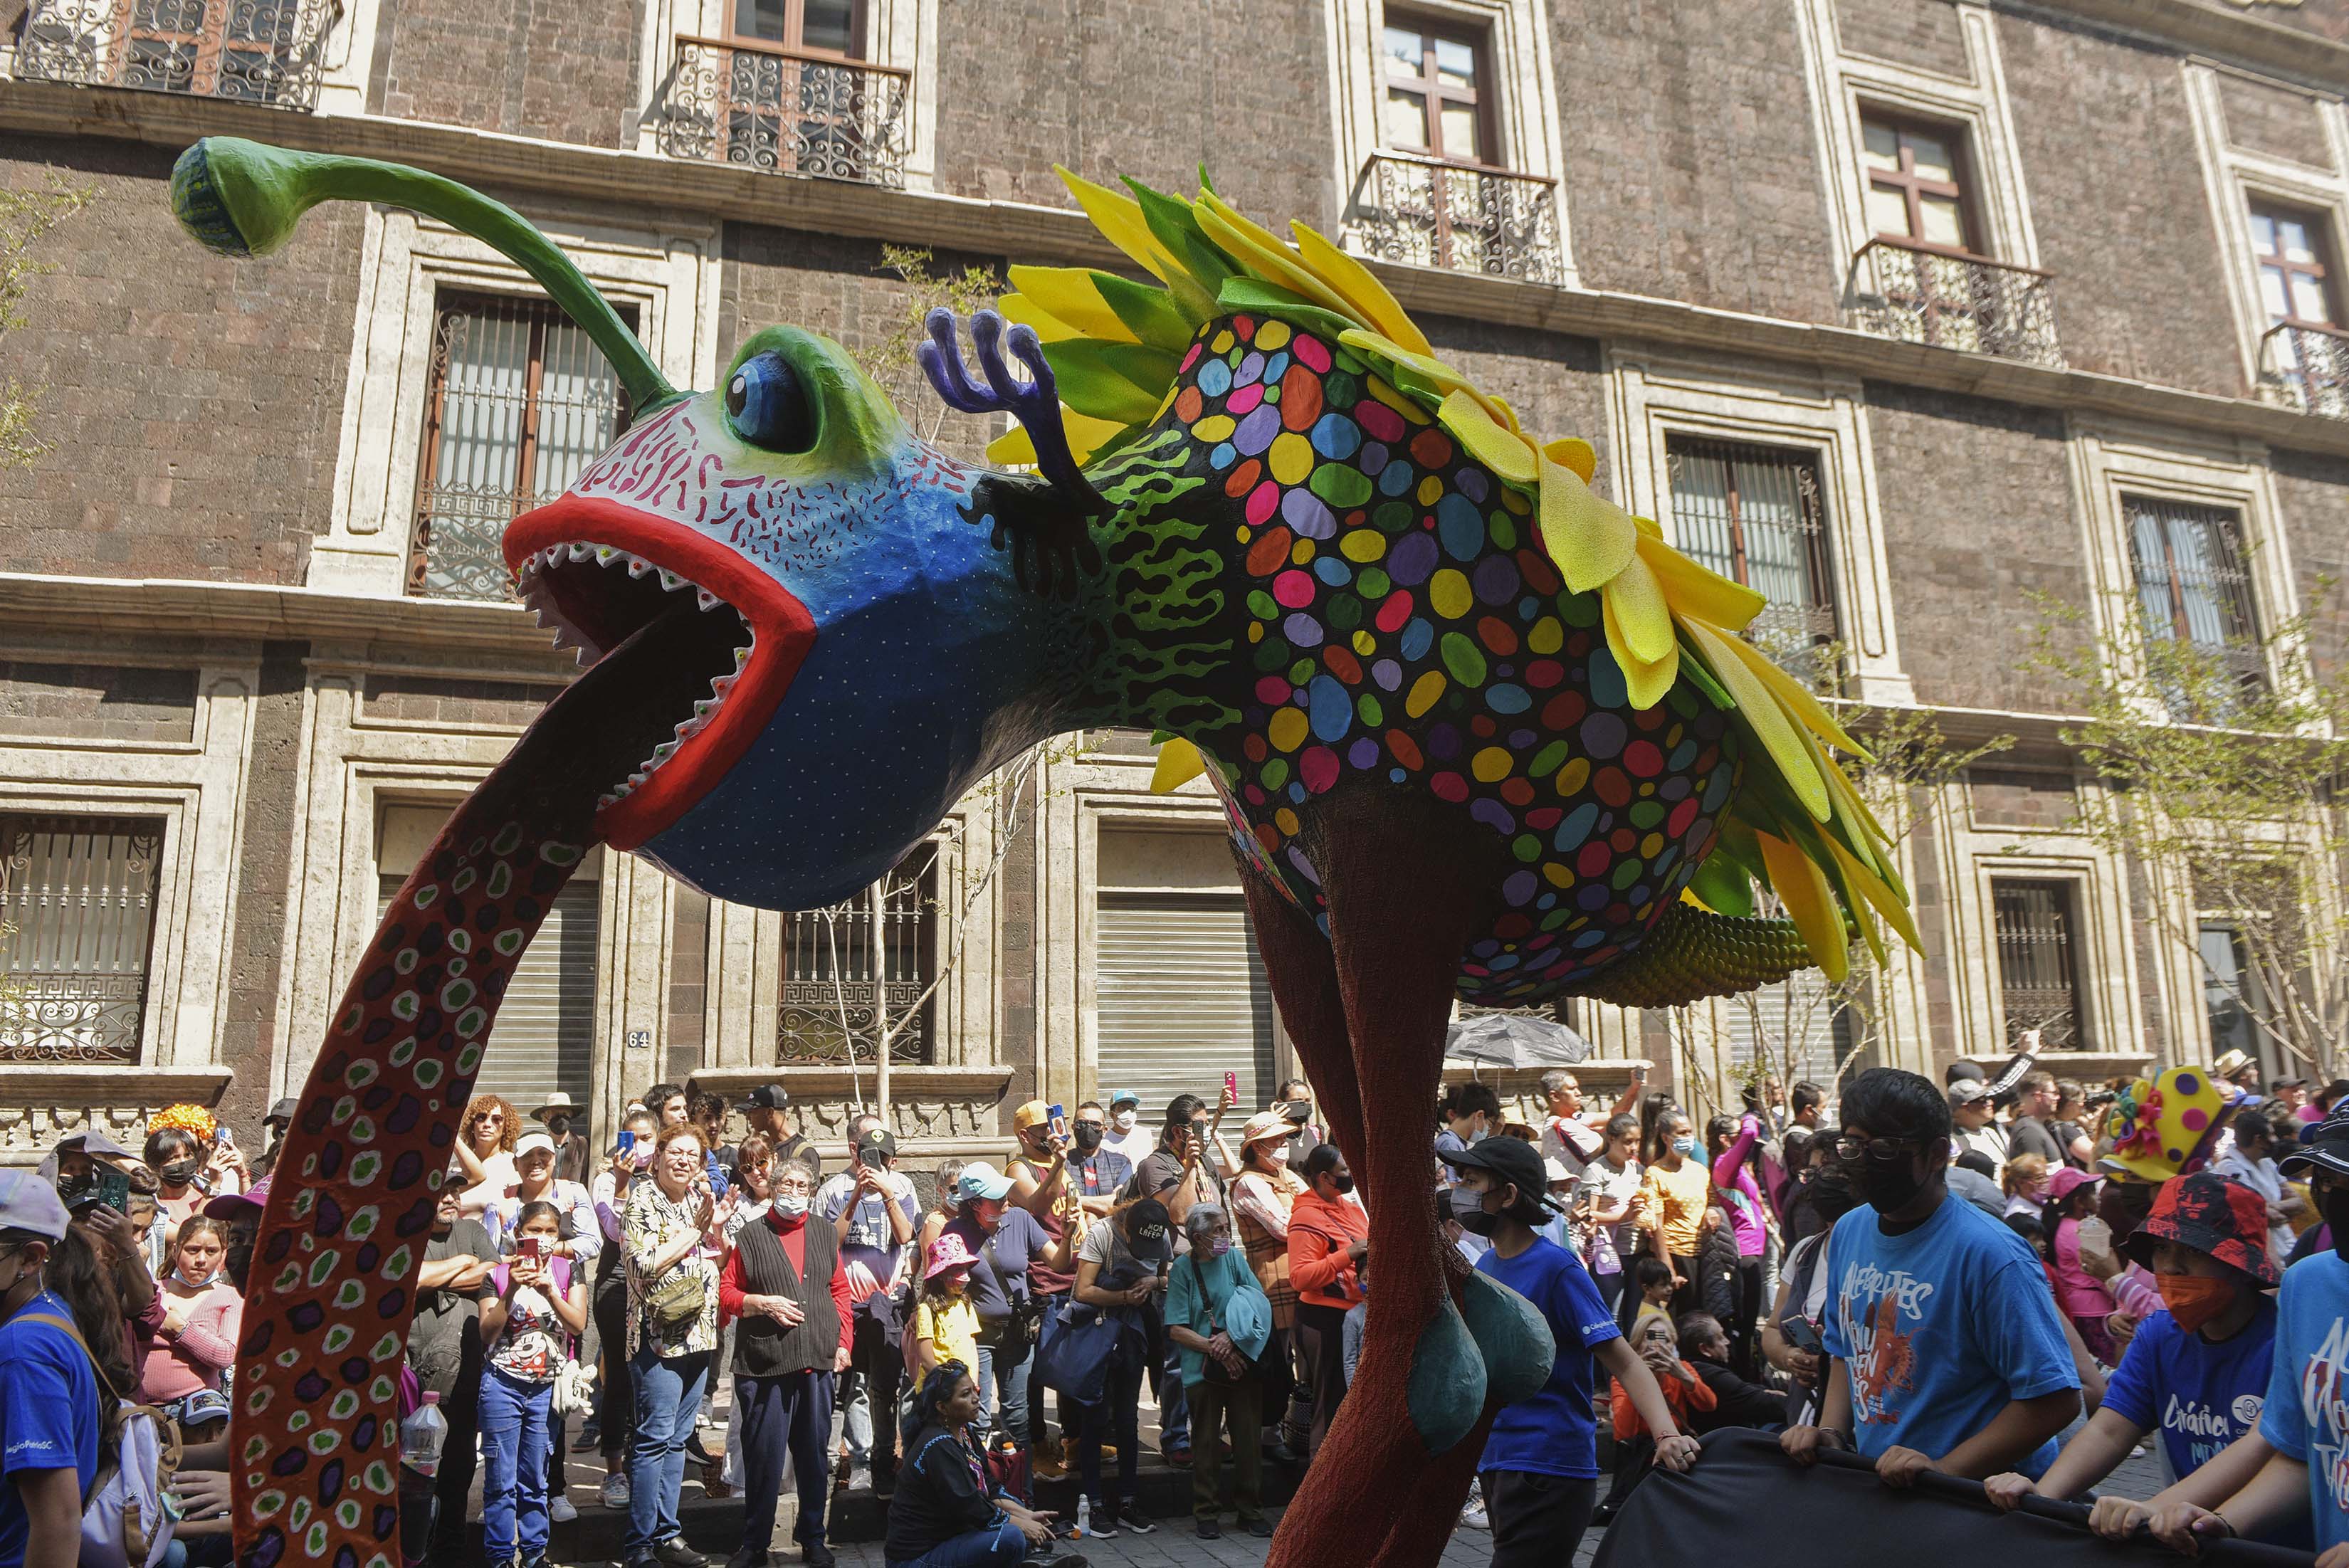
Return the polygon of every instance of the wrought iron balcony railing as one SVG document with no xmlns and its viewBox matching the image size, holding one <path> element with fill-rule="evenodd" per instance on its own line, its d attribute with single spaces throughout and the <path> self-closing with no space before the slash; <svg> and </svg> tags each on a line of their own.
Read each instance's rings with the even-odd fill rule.
<svg viewBox="0 0 2349 1568">
<path fill-rule="evenodd" d="M 672 67 L 660 87 L 650 118 L 658 148 L 667 157 L 728 163 L 780 173 L 902 188 L 908 147 L 909 71 L 864 62 L 805 55 L 770 45 L 679 36 Z"/>
<path fill-rule="evenodd" d="M 1846 315 L 1854 327 L 1878 335 L 2062 367 L 2064 363 L 2055 327 L 2050 273 L 1919 242 L 1878 236 L 1863 246 L 1853 257 L 1845 298 Z"/>
<path fill-rule="evenodd" d="M 210 97 L 306 110 L 317 104 L 327 36 L 341 11 L 338 0 L 32 0 L 18 44 L 15 71 L 20 78 Z"/>
<path fill-rule="evenodd" d="M 2349 335 L 2329 327 L 2280 323 L 2264 333 L 2260 345 L 2259 375 L 2261 395 L 2270 401 L 2307 413 L 2333 418 L 2349 418 Z"/>
<path fill-rule="evenodd" d="M 1365 252 L 1385 260 L 1558 285 L 1565 281 L 1552 179 L 1449 162 L 1402 153 L 1381 152 L 1371 155 L 1357 182 L 1348 227 Z"/>
</svg>

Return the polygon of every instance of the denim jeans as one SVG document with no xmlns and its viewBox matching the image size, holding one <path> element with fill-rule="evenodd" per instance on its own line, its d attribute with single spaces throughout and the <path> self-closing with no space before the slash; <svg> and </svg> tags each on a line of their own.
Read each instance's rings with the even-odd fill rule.
<svg viewBox="0 0 2349 1568">
<path fill-rule="evenodd" d="M 1028 1541 L 1019 1528 L 1007 1518 L 994 1525 L 951 1537 L 918 1558 L 901 1562 L 890 1560 L 886 1568 L 1013 1568 L 1026 1554 Z"/>
<path fill-rule="evenodd" d="M 973 1440 L 983 1450 L 997 1431 L 1009 1432 L 1016 1442 L 1024 1442 L 1027 1433 L 1029 1378 L 1033 1358 L 1030 1347 L 1021 1344 L 1018 1348 L 1019 1361 L 1008 1365 L 997 1347 L 981 1341 L 978 1346 L 978 1366 L 974 1375 L 981 1407 L 972 1430 Z M 999 1412 L 989 1409 L 990 1389 L 999 1396 Z"/>
<path fill-rule="evenodd" d="M 1138 1407 L 1147 1357 L 1143 1340 L 1130 1328 L 1122 1334 L 1106 1366 L 1102 1399 L 1092 1405 L 1075 1405 L 1080 1482 L 1096 1514 L 1112 1521 L 1134 1503 L 1138 1494 Z M 1107 1491 L 1102 1476 L 1102 1447 L 1113 1444 L 1118 1450 L 1117 1490 Z"/>
<path fill-rule="evenodd" d="M 492 1563 L 504 1563 L 518 1552 L 526 1558 L 543 1554 L 548 1542 L 547 1449 L 553 1384 L 520 1381 L 492 1367 L 483 1373 L 480 1402 L 480 1420 L 484 1462 L 482 1516 L 485 1551 Z"/>
<path fill-rule="evenodd" d="M 1183 1378 L 1179 1346 L 1169 1336 L 1164 1339 L 1158 1393 L 1162 1452 L 1175 1452 L 1190 1447 L 1190 1426 L 1187 1402 Z"/>
<path fill-rule="evenodd" d="M 663 1359 L 656 1344 L 647 1340 L 630 1361 L 636 1421 L 629 1453 L 630 1506 L 624 1559 L 634 1560 L 649 1555 L 655 1545 L 681 1532 L 678 1511 L 685 1463 L 685 1445 L 694 1430 L 711 1355 L 706 1351 Z"/>
</svg>

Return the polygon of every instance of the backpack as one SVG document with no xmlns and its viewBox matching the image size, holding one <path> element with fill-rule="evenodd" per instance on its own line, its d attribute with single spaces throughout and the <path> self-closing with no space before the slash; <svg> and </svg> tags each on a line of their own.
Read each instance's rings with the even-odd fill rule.
<svg viewBox="0 0 2349 1568">
<path fill-rule="evenodd" d="M 110 1466 L 102 1459 L 84 1502 L 80 1568 L 154 1568 L 167 1551 L 179 1518 L 171 1486 L 181 1460 L 181 1442 L 176 1427 L 159 1408 L 120 1398 L 73 1322 L 39 1313 L 23 1319 L 63 1330 L 83 1351 L 100 1391 L 102 1425 L 105 1398 L 115 1397 L 119 1430 L 116 1456 Z"/>
</svg>

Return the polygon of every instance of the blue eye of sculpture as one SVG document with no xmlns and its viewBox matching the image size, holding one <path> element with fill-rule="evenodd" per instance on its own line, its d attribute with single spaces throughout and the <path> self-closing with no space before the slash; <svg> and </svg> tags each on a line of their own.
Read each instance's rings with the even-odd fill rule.
<svg viewBox="0 0 2349 1568">
<path fill-rule="evenodd" d="M 730 423 L 736 435 L 767 450 L 787 453 L 803 452 L 813 447 L 817 423 L 803 382 L 790 362 L 781 354 L 771 351 L 753 356 L 739 366 L 728 384 L 724 399 Z"/>
</svg>

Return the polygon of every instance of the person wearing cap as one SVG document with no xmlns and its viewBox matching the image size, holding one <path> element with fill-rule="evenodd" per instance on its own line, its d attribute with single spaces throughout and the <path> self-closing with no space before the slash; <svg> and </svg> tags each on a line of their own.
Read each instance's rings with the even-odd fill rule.
<svg viewBox="0 0 2349 1568">
<path fill-rule="evenodd" d="M 910 1250 L 920 1219 L 919 1200 L 910 1181 L 895 1171 L 896 1140 L 877 1114 L 862 1111 L 850 1122 L 849 1167 L 825 1181 L 816 1194 L 815 1212 L 839 1231 L 843 1275 L 852 1306 L 852 1366 L 842 1389 L 844 1435 L 850 1459 L 849 1491 L 869 1488 L 885 1497 L 894 1485 L 896 1451 L 895 1412 L 903 1366 L 902 1349 L 892 1342 L 894 1287 L 909 1274 Z"/>
<path fill-rule="evenodd" d="M 1274 1109 L 1251 1118 L 1240 1133 L 1239 1171 L 1230 1185 L 1232 1212 L 1249 1268 L 1268 1303 L 1273 1326 L 1270 1341 L 1258 1364 L 1265 1377 L 1265 1408 L 1273 1422 L 1300 1435 L 1309 1424 L 1309 1411 L 1300 1410 L 1294 1420 L 1287 1419 L 1297 1388 L 1292 1353 L 1298 1294 L 1291 1280 L 1288 1237 L 1294 1204 L 1306 1190 L 1305 1181 L 1291 1168 L 1288 1156 L 1295 1126 L 1284 1110 Z M 1268 1456 L 1285 1463 L 1295 1457 L 1287 1441 L 1268 1448 Z"/>
<path fill-rule="evenodd" d="M 99 1390 L 91 1357 L 77 1341 L 73 1307 L 46 1286 L 45 1271 L 67 1235 L 70 1218 L 53 1184 L 31 1171 L 0 1169 L 0 1563 L 60 1568 L 79 1561 L 84 1500 L 96 1476 L 99 1452 Z"/>
<path fill-rule="evenodd" d="M 2289 1257 L 2297 1233 L 2291 1221 L 2304 1206 L 2302 1198 L 2287 1185 L 2275 1159 L 2280 1148 L 2273 1125 L 2260 1108 L 2237 1110 L 2229 1121 L 2233 1134 L 2232 1147 L 2212 1162 L 2210 1169 L 2251 1189 L 2263 1201 L 2270 1223 L 2269 1247 L 2271 1256 Z"/>
<path fill-rule="evenodd" d="M 1013 1130 L 1018 1148 L 1004 1168 L 1014 1181 L 1010 1201 L 1027 1209 L 1054 1243 L 1082 1238 L 1092 1212 L 1075 1181 L 1070 1157 L 1076 1128 L 1064 1122 L 1056 1128 L 1050 1105 L 1031 1099 L 1013 1110 Z M 1057 1480 L 1066 1473 L 1065 1453 L 1074 1447 L 1068 1435 L 1074 1431 L 1073 1404 L 1063 1398 L 1058 1399 L 1063 1440 L 1051 1440 L 1041 1391 L 1029 1404 L 1029 1430 L 1014 1434 L 1029 1441 L 1034 1474 L 1044 1480 Z M 1039 1347 L 1054 1328 L 1057 1307 L 1070 1297 L 1074 1275 L 1046 1266 L 1040 1259 L 1030 1258 L 1028 1283 L 1038 1317 Z M 1109 1205 L 1096 1197 L 1097 1209 L 1104 1212 Z"/>
<path fill-rule="evenodd" d="M 2193 1553 L 2202 1540 L 2226 1536 L 2259 1537 L 2304 1516 L 2311 1522 L 2319 1568 L 2342 1568 L 2349 1560 L 2349 1407 L 2340 1393 L 2349 1378 L 2349 1103 L 2330 1112 L 2311 1142 L 2286 1154 L 2281 1164 L 2286 1173 L 2308 1173 L 2312 1192 L 2333 1238 L 2333 1250 L 2312 1254 L 2284 1271 L 2277 1301 L 2274 1349 L 2257 1433 L 2269 1450 L 2257 1470 L 2222 1501 L 2166 1501 L 2146 1521 L 2154 1536 L 2178 1550 Z M 2238 1457 L 2230 1451 L 2211 1470 Z"/>
<path fill-rule="evenodd" d="M 1252 1537 L 1268 1538 L 1274 1532 L 1261 1508 L 1262 1430 L 1268 1408 L 1272 1333 L 1271 1306 L 1241 1253 L 1236 1251 L 1223 1214 L 1208 1204 L 1195 1205 L 1183 1222 L 1190 1248 L 1170 1269 L 1164 1315 L 1165 1334 L 1178 1348 L 1194 1436 L 1193 1508 L 1198 1535 L 1206 1540 L 1220 1536 L 1220 1429 L 1226 1426 L 1234 1470 L 1233 1502 L 1240 1527 Z"/>
<path fill-rule="evenodd" d="M 1027 1433 L 1031 1306 L 1028 1264 L 1040 1254 L 1052 1269 L 1067 1271 L 1074 1250 L 1067 1235 L 1054 1242 L 1027 1209 L 1010 1203 L 1013 1180 L 985 1161 L 964 1164 L 957 1183 L 957 1210 L 940 1234 L 957 1236 L 975 1262 L 969 1289 L 979 1321 L 978 1365 L 973 1369 L 983 1391 L 999 1398 L 999 1429 L 1018 1440 Z M 983 1436 L 996 1429 L 982 1411 L 979 1430 Z"/>
<path fill-rule="evenodd" d="M 569 1259 L 584 1281 L 587 1266 L 599 1257 L 605 1239 L 591 1191 L 580 1182 L 556 1176 L 559 1149 L 549 1132 L 533 1130 L 519 1138 L 512 1152 L 516 1182 L 484 1206 L 482 1220 L 494 1249 L 502 1253 L 510 1247 L 520 1212 L 531 1203 L 546 1202 L 559 1212 L 559 1237 L 550 1243 L 552 1253 Z M 567 1417 L 549 1410 L 551 1441 L 546 1494 L 549 1517 L 557 1523 L 576 1518 L 576 1507 L 566 1498 L 567 1480 L 562 1465 L 567 1449 Z"/>
<path fill-rule="evenodd" d="M 1109 1130 L 1102 1147 L 1123 1157 L 1131 1166 L 1138 1167 L 1157 1147 L 1157 1130 L 1143 1122 L 1140 1095 L 1129 1088 L 1112 1091 L 1107 1100 Z"/>
<path fill-rule="evenodd" d="M 1946 1092 L 1953 1130 L 1951 1157 L 1969 1151 L 1982 1154 L 1993 1165 L 1989 1178 L 1996 1183 L 2011 1149 L 2009 1130 L 1996 1121 L 1993 1099 L 1988 1085 L 1981 1078 L 1966 1078 L 1949 1086 Z"/>
<path fill-rule="evenodd" d="M 2091 1352 L 2108 1366 L 2117 1361 L 2120 1350 L 2109 1335 L 2106 1322 L 2117 1305 L 2106 1285 L 2083 1266 L 2080 1233 L 2081 1223 L 2096 1210 L 2098 1177 L 2065 1166 L 2049 1178 L 2041 1212 L 2042 1228 L 2049 1243 L 2049 1271 L 2058 1305 Z"/>
<path fill-rule="evenodd" d="M 951 1361 L 974 1369 L 978 1364 L 978 1314 L 969 1295 L 969 1283 L 976 1260 L 959 1235 L 943 1233 L 931 1243 L 926 1255 L 908 1340 L 911 1350 L 908 1370 L 917 1382 L 936 1367 Z"/>
<path fill-rule="evenodd" d="M 556 1152 L 555 1175 L 561 1180 L 584 1185 L 588 1180 L 588 1171 L 592 1159 L 585 1135 L 577 1130 L 578 1110 L 568 1093 L 559 1090 L 548 1094 L 544 1101 L 529 1112 L 533 1119 L 544 1127 L 554 1143 Z"/>
<path fill-rule="evenodd" d="M 283 1147 L 285 1136 L 298 1112 L 299 1101 L 291 1096 L 274 1100 L 264 1120 L 265 1141 L 264 1151 L 253 1161 L 253 1171 L 256 1178 L 269 1174 L 274 1169 Z"/>
<path fill-rule="evenodd" d="M 1557 1350 L 1550 1375 L 1538 1391 L 1497 1411 L 1476 1468 L 1491 1529 L 1495 1568 L 1550 1568 L 1571 1562 L 1597 1503 L 1596 1429 L 1592 1407 L 1596 1364 L 1611 1374 L 1657 1440 L 1657 1463 L 1685 1471 L 1697 1457 L 1697 1443 L 1679 1429 L 1651 1372 L 1631 1350 L 1578 1258 L 1536 1233 L 1545 1215 L 1546 1169 L 1536 1148 L 1514 1139 L 1491 1139 L 1444 1153 L 1457 1178 L 1445 1195 L 1450 1218 L 1491 1243 L 1475 1268 L 1530 1303 L 1548 1325 Z"/>
<path fill-rule="evenodd" d="M 2262 1202 L 2250 1190 L 2209 1171 L 2173 1179 L 2160 1187 L 2149 1215 L 2125 1243 L 2127 1253 L 2153 1272 L 2166 1305 L 2142 1323 L 2108 1382 L 2100 1408 L 2037 1480 L 2012 1470 L 1988 1479 L 1984 1489 L 1993 1504 L 2010 1511 L 2026 1495 L 2070 1501 L 2097 1484 L 2157 1429 L 2170 1474 L 2187 1479 L 2256 1428 L 2271 1367 L 2278 1313 L 2267 1292 L 2282 1279 L 2268 1246 Z M 2097 1529 L 2111 1538 L 2123 1538 L 2150 1511 L 2149 1505 L 2115 1497 L 2097 1502 Z"/>
<path fill-rule="evenodd" d="M 800 1133 L 790 1108 L 790 1094 L 781 1083 L 752 1087 L 738 1105 L 750 1130 L 765 1134 L 775 1151 L 776 1160 L 799 1159 L 822 1178 L 822 1161 L 813 1142 Z"/>
<path fill-rule="evenodd" d="M 1821 1445 L 1852 1449 L 1871 1460 L 1884 1484 L 1907 1488 L 1926 1470 L 1976 1478 L 2013 1469 L 2040 1474 L 2055 1455 L 2053 1439 L 2080 1411 L 2080 1379 L 2036 1252 L 2001 1220 L 1995 1186 L 1992 1211 L 1950 1199 L 1951 1103 L 1946 1093 L 1916 1073 L 1878 1067 L 1858 1075 L 1843 1095 L 1837 1152 L 1867 1202 L 1837 1221 L 1826 1242 L 1829 1300 L 1823 1338 L 1831 1361 L 1817 1422 L 1788 1427 L 1780 1442 L 1790 1458 L 1807 1466 Z"/>
<path fill-rule="evenodd" d="M 1088 1231 L 1077 1257 L 1074 1301 L 1119 1319 L 1123 1328 L 1106 1364 L 1102 1397 L 1097 1403 L 1079 1407 L 1078 1455 L 1084 1494 L 1091 1501 L 1091 1532 L 1102 1539 L 1113 1538 L 1122 1530 L 1146 1535 L 1156 1528 L 1138 1508 L 1138 1410 L 1152 1314 L 1163 1305 L 1166 1267 L 1174 1259 L 1173 1220 L 1165 1204 L 1144 1197 Z M 1113 1492 L 1104 1489 L 1100 1451 L 1111 1443 L 1118 1449 L 1119 1485 Z"/>
</svg>

